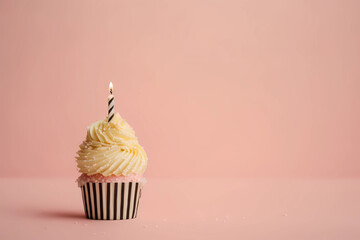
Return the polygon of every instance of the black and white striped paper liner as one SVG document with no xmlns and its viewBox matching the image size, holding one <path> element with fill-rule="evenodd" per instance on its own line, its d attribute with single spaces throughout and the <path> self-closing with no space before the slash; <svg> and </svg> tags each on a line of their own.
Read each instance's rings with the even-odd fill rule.
<svg viewBox="0 0 360 240">
<path fill-rule="evenodd" d="M 136 218 L 139 201 L 141 194 L 141 190 L 142 184 L 139 182 L 126 182 L 104 183 L 89 183 L 89 182 L 81 186 L 82 197 L 83 201 L 85 214 L 87 218 L 91 219 L 102 220 L 119 220 Z"/>
</svg>

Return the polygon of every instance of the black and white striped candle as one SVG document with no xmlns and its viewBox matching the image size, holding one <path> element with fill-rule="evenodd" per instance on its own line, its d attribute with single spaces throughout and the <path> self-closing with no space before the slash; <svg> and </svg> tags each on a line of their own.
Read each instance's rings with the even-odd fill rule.
<svg viewBox="0 0 360 240">
<path fill-rule="evenodd" d="M 85 214 L 87 218 L 91 219 L 100 220 L 120 220 L 131 219 L 136 218 L 141 192 L 142 184 L 138 182 L 117 182 L 115 183 L 87 183 L 82 186 L 81 187 L 83 201 Z"/>
<path fill-rule="evenodd" d="M 110 95 L 108 97 L 108 122 L 110 122 L 114 116 L 115 111 L 114 108 L 114 96 L 112 94 L 113 89 L 113 85 L 112 82 L 110 82 L 109 87 Z"/>
</svg>

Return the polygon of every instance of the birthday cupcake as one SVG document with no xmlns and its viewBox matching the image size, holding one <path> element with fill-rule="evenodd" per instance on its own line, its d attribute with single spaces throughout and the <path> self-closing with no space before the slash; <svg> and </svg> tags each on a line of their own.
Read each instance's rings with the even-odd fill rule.
<svg viewBox="0 0 360 240">
<path fill-rule="evenodd" d="M 108 99 L 108 103 L 109 107 L 108 111 L 109 115 L 103 120 L 97 121 L 88 128 L 86 139 L 81 145 L 76 157 L 78 169 L 81 174 L 77 181 L 82 193 L 85 214 L 87 218 L 101 220 L 119 220 L 136 218 L 142 188 L 145 182 L 143 174 L 147 166 L 147 157 L 144 149 L 140 146 L 133 130 L 129 125 L 118 113 L 114 114 L 114 98 L 111 94 Z M 112 85 L 109 92 L 112 93 Z"/>
</svg>

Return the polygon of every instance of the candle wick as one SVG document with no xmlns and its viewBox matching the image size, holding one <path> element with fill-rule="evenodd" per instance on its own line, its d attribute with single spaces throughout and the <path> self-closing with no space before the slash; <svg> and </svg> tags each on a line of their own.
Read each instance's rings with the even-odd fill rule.
<svg viewBox="0 0 360 240">
<path fill-rule="evenodd" d="M 112 89 L 110 89 L 110 94 L 112 94 Z"/>
</svg>

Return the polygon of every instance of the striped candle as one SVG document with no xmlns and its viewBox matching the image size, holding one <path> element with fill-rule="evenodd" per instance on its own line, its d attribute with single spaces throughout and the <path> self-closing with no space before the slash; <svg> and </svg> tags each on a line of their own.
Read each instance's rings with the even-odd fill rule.
<svg viewBox="0 0 360 240">
<path fill-rule="evenodd" d="M 108 97 L 108 122 L 110 122 L 114 116 L 114 111 L 115 113 L 114 106 L 114 96 L 112 94 L 113 89 L 113 85 L 112 82 L 110 82 L 109 87 L 110 95 Z"/>
</svg>

